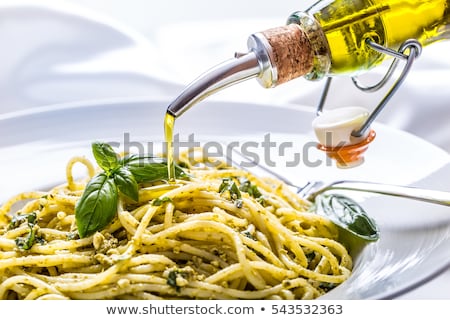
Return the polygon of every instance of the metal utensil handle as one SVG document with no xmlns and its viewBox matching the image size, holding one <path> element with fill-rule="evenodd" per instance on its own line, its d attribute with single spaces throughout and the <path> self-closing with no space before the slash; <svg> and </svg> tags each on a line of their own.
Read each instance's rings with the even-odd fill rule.
<svg viewBox="0 0 450 320">
<path fill-rule="evenodd" d="M 321 189 L 319 192 L 322 192 L 326 190 L 336 189 L 357 191 L 374 193 L 411 199 L 418 200 L 441 205 L 450 206 L 450 192 L 434 190 L 425 189 L 413 187 L 401 186 L 378 183 L 354 181 L 337 181 Z"/>
</svg>

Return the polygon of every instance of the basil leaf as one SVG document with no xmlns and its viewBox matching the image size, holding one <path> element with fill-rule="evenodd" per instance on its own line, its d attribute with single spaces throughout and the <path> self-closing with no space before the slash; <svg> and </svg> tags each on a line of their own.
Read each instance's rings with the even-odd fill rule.
<svg viewBox="0 0 450 320">
<path fill-rule="evenodd" d="M 164 159 L 160 158 L 144 156 L 133 156 L 123 161 L 127 168 L 133 175 L 137 183 L 146 182 L 151 182 L 168 179 L 168 169 L 167 164 Z M 175 178 L 185 179 L 189 176 L 177 165 L 175 165 Z"/>
<path fill-rule="evenodd" d="M 110 145 L 106 143 L 100 142 L 93 142 L 92 145 L 92 151 L 97 163 L 104 171 L 108 172 L 119 167 L 119 163 L 118 156 Z"/>
<path fill-rule="evenodd" d="M 129 154 L 125 156 L 119 161 L 121 165 L 125 166 L 132 162 L 132 163 L 139 162 L 143 163 L 148 162 L 152 162 L 153 160 L 157 162 L 162 162 L 163 160 L 162 158 L 151 156 L 144 156 L 136 154 Z"/>
<path fill-rule="evenodd" d="M 379 237 L 379 230 L 374 220 L 369 217 L 362 207 L 353 200 L 345 196 L 336 194 L 321 194 L 316 197 L 315 201 L 317 214 L 327 217 L 337 225 L 342 228 L 348 231 L 359 238 L 369 241 L 376 241 Z"/>
<path fill-rule="evenodd" d="M 222 194 L 227 191 L 229 192 L 229 195 L 232 201 L 235 203 L 236 207 L 240 208 L 243 206 L 243 202 L 241 193 L 237 185 L 233 179 L 231 178 L 223 178 L 220 186 L 218 191 L 221 195 Z"/>
<path fill-rule="evenodd" d="M 81 239 L 100 230 L 109 224 L 114 217 L 117 211 L 118 196 L 117 187 L 114 182 L 113 178 L 109 177 L 105 172 L 102 172 L 92 178 L 87 185 L 81 197 L 75 207 L 75 216 L 79 234 Z"/>
<path fill-rule="evenodd" d="M 239 185 L 239 190 L 247 193 L 251 196 L 255 198 L 257 198 L 261 196 L 261 194 L 258 189 L 257 186 L 253 185 L 249 180 L 245 178 L 241 178 L 240 180 L 239 178 L 240 187 Z"/>
<path fill-rule="evenodd" d="M 170 197 L 165 196 L 161 198 L 156 198 L 152 201 L 152 205 L 155 206 L 160 206 L 165 203 L 170 202 L 172 202 L 172 199 L 168 198 Z"/>
<path fill-rule="evenodd" d="M 235 182 L 234 182 L 232 178 L 223 178 L 220 186 L 218 192 L 222 194 L 223 193 L 227 191 L 229 191 L 229 192 L 231 199 L 235 200 L 236 199 L 241 199 L 242 197 L 239 189 Z"/>
<path fill-rule="evenodd" d="M 124 167 L 120 167 L 114 171 L 113 178 L 114 176 L 114 181 L 117 187 L 122 194 L 137 202 L 139 198 L 138 195 L 138 185 L 133 175 L 128 168 Z"/>
<path fill-rule="evenodd" d="M 8 230 L 11 230 L 16 228 L 20 226 L 23 222 L 27 221 L 29 225 L 30 224 L 32 225 L 36 224 L 37 215 L 35 211 L 31 212 L 33 213 L 26 214 L 22 214 L 14 216 L 13 217 L 9 225 L 8 226 Z"/>
<path fill-rule="evenodd" d="M 15 228 L 22 223 L 26 221 L 28 226 L 30 230 L 26 237 L 18 237 L 14 240 L 19 250 L 25 251 L 31 249 L 33 245 L 37 242 L 44 243 L 44 239 L 36 234 L 35 226 L 37 223 L 37 214 L 35 211 L 29 214 L 25 214 L 14 217 L 10 225 L 11 228 Z"/>
<path fill-rule="evenodd" d="M 178 273 L 177 271 L 170 271 L 167 278 L 167 284 L 172 287 L 176 289 L 176 291 L 180 291 L 180 287 L 177 285 L 177 281 L 176 281 Z"/>
<path fill-rule="evenodd" d="M 25 251 L 31 249 L 37 239 L 36 236 L 36 231 L 31 225 L 30 227 L 30 231 L 26 237 L 19 237 L 15 239 L 15 243 L 17 247 L 21 250 Z"/>
</svg>

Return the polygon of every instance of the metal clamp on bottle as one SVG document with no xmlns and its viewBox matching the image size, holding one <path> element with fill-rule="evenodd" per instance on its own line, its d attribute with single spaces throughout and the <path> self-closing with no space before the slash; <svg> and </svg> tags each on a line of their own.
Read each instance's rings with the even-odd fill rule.
<svg viewBox="0 0 450 320">
<path fill-rule="evenodd" d="M 357 78 L 356 76 L 351 78 L 355 86 L 360 90 L 366 92 L 376 92 L 385 86 L 387 82 L 391 79 L 394 72 L 397 67 L 400 60 L 406 60 L 405 65 L 399 77 L 360 129 L 353 132 L 352 135 L 356 137 L 362 136 L 389 101 L 397 91 L 407 76 L 416 58 L 419 57 L 422 51 L 422 46 L 417 40 L 413 39 L 408 40 L 403 43 L 398 51 L 396 51 L 380 45 L 367 38 L 366 42 L 371 48 L 381 53 L 394 57 L 394 59 L 384 77 L 377 83 L 371 86 L 363 86 Z M 317 109 L 317 115 L 322 113 L 331 84 L 332 78 L 328 76 Z M 409 49 L 409 54 L 404 53 Z"/>
<path fill-rule="evenodd" d="M 397 91 L 410 71 L 415 59 L 421 54 L 422 46 L 417 40 L 411 39 L 404 42 L 397 51 L 387 48 L 367 39 L 366 42 L 372 49 L 384 54 L 395 57 L 383 78 L 377 83 L 371 86 L 366 86 L 360 83 L 357 77 L 352 77 L 353 84 L 360 90 L 366 92 L 374 92 L 383 88 L 392 77 L 397 67 L 400 60 L 405 60 L 406 62 L 398 78 L 370 115 L 364 108 L 356 107 L 341 108 L 333 110 L 329 113 L 323 114 L 324 105 L 331 85 L 332 78 L 328 76 L 317 108 L 317 112 L 318 117 L 313 124 L 316 134 L 320 142 L 318 148 L 326 152 L 328 156 L 336 160 L 338 167 L 352 167 L 360 164 L 364 161 L 363 154 L 367 149 L 369 144 L 375 137 L 375 131 L 369 128 L 373 122 Z"/>
</svg>

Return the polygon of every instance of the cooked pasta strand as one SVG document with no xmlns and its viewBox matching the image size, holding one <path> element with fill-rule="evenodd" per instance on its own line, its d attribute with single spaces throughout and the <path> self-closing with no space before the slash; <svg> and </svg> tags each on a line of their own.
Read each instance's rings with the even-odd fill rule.
<svg viewBox="0 0 450 320">
<path fill-rule="evenodd" d="M 67 182 L 47 192 L 26 192 L 9 199 L 0 208 L 0 299 L 151 299 L 178 298 L 211 299 L 311 299 L 319 297 L 348 278 L 352 269 L 352 259 L 344 245 L 338 242 L 338 229 L 333 223 L 308 211 L 311 204 L 298 196 L 277 180 L 259 178 L 245 171 L 223 165 L 213 168 L 207 166 L 186 168 L 191 179 L 173 184 L 159 183 L 140 185 L 138 204 L 125 198 L 120 199 L 116 218 L 103 230 L 83 239 L 78 238 L 75 220 L 75 206 L 89 180 L 97 171 L 85 157 L 75 157 L 66 165 Z M 239 203 L 229 193 L 218 191 L 223 179 L 232 179 L 239 187 L 243 178 L 259 191 L 258 198 L 242 189 Z M 16 244 L 19 238 L 23 239 L 31 232 L 26 220 L 12 225 L 12 218 L 18 215 L 35 214 L 37 223 L 33 232 L 39 240 L 28 249 L 19 249 Z M 71 172 L 78 162 L 87 167 L 88 177 L 76 182 Z M 171 200 L 154 204 L 156 198 Z M 19 206 L 21 210 L 11 211 Z"/>
</svg>

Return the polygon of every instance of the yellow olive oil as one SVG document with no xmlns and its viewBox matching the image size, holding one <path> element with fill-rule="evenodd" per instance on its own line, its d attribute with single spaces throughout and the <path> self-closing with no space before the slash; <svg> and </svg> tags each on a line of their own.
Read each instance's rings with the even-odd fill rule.
<svg viewBox="0 0 450 320">
<path fill-rule="evenodd" d="M 173 140 L 173 128 L 174 130 L 175 117 L 169 113 L 166 113 L 164 121 L 164 126 L 165 140 L 166 144 L 168 175 L 168 179 L 169 183 L 175 183 L 176 178 L 175 173 L 174 151 Z"/>
<path fill-rule="evenodd" d="M 430 43 L 441 39 L 448 38 L 450 31 L 449 23 L 450 23 L 449 0 L 336 0 L 334 1 L 321 1 L 306 11 L 314 16 L 321 26 L 327 39 L 331 56 L 331 68 L 328 74 L 346 74 L 355 73 L 369 69 L 381 63 L 387 57 L 371 49 L 366 43 L 366 39 L 370 39 L 386 47 L 397 50 L 404 41 L 411 38 L 416 39 L 424 46 Z"/>
</svg>

